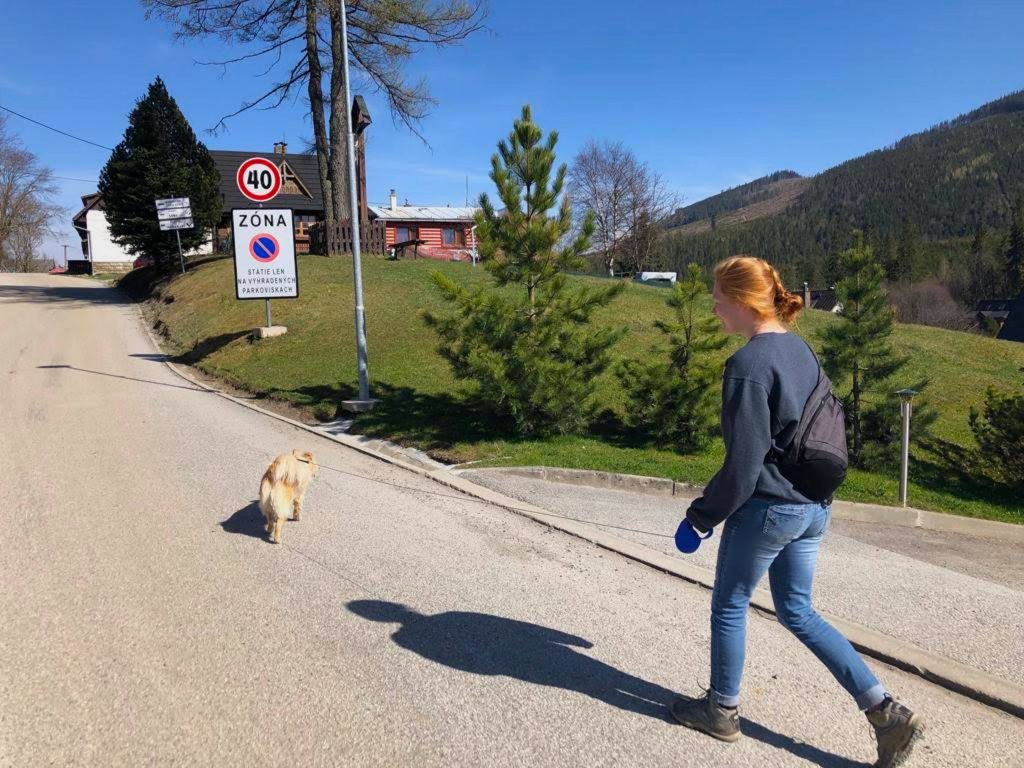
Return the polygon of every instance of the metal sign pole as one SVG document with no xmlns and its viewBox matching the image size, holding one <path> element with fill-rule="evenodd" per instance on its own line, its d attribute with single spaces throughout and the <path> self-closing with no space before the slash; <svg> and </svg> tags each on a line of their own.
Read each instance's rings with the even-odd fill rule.
<svg viewBox="0 0 1024 768">
<path fill-rule="evenodd" d="M 183 257 L 180 239 L 180 230 L 175 229 L 179 253 L 179 257 L 180 261 L 182 274 L 186 273 L 185 272 L 185 265 Z"/>
<path fill-rule="evenodd" d="M 266 306 L 266 325 L 269 329 L 272 325 L 271 314 L 271 309 L 270 300 L 266 298 L 265 302 Z"/>
<path fill-rule="evenodd" d="M 352 244 L 354 275 L 356 338 L 359 387 L 359 399 L 367 404 L 370 399 L 367 349 L 361 271 L 361 244 L 355 173 L 354 135 L 351 116 L 346 112 L 348 123 L 348 144 L 347 148 L 349 196 L 352 227 Z M 343 108 L 347 110 L 351 100 L 348 55 L 346 2 L 341 5 L 342 56 L 344 64 L 344 93 L 345 103 Z"/>
</svg>

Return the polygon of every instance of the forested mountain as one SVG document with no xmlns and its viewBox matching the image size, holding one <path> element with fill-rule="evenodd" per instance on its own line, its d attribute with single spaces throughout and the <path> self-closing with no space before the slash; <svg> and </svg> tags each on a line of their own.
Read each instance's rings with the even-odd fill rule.
<svg viewBox="0 0 1024 768">
<path fill-rule="evenodd" d="M 677 210 L 662 223 L 668 230 L 680 228 L 688 224 L 709 221 L 714 217 L 720 222 L 724 216 L 740 209 L 777 198 L 781 191 L 793 186 L 795 180 L 803 179 L 797 172 L 786 170 L 773 173 L 736 187 L 728 189 L 718 194 Z"/>
<path fill-rule="evenodd" d="M 758 217 L 750 214 L 772 197 L 778 197 L 780 185 L 794 184 L 792 172 L 780 172 L 677 211 L 665 224 L 669 229 L 663 243 L 663 261 L 669 269 L 678 269 L 691 260 L 707 266 L 733 253 L 750 252 L 764 257 L 794 273 L 821 278 L 826 271 L 829 257 L 848 245 L 853 229 L 863 229 L 877 245 L 886 241 L 919 239 L 926 254 L 933 242 L 972 237 L 982 224 L 991 232 L 1008 229 L 1013 208 L 1024 195 L 1024 91 L 1019 91 L 954 119 L 806 179 L 791 200 Z M 712 212 L 716 219 L 714 228 L 710 226 Z"/>
</svg>

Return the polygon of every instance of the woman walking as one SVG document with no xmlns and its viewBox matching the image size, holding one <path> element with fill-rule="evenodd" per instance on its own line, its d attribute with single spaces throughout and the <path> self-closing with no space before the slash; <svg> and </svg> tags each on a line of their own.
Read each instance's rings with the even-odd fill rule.
<svg viewBox="0 0 1024 768">
<path fill-rule="evenodd" d="M 811 591 L 818 550 L 830 521 L 831 499 L 811 499 L 797 491 L 773 459 L 792 443 L 805 407 L 819 380 L 820 366 L 809 345 L 785 327 L 804 306 L 800 297 L 785 290 L 775 269 L 759 258 L 740 256 L 721 262 L 715 270 L 714 309 L 726 332 L 743 334 L 749 341 L 727 361 L 723 384 L 722 428 L 726 449 L 726 461 L 699 498 L 690 505 L 683 525 L 703 534 L 724 521 L 712 597 L 711 688 L 701 700 L 678 699 L 670 708 L 678 722 L 728 742 L 741 738 L 738 709 L 745 654 L 747 612 L 752 592 L 767 571 L 778 620 L 815 654 L 865 713 L 877 736 L 879 767 L 902 765 L 921 732 L 920 718 L 888 694 L 844 636 L 821 618 L 811 606 Z"/>
</svg>

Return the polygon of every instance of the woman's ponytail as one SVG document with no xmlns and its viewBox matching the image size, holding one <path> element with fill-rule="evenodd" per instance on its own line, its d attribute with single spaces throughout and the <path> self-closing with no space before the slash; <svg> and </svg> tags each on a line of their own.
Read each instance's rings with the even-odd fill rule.
<svg viewBox="0 0 1024 768">
<path fill-rule="evenodd" d="M 804 309 L 804 300 L 800 295 L 787 291 L 784 286 L 777 271 L 774 267 L 768 266 L 770 272 L 774 290 L 774 307 L 777 318 L 784 323 L 789 323 L 793 321 L 798 313 Z"/>
</svg>

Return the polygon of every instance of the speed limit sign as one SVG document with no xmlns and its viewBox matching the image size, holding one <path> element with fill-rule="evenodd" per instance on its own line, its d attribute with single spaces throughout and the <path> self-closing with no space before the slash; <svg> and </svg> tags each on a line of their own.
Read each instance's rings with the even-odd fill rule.
<svg viewBox="0 0 1024 768">
<path fill-rule="evenodd" d="M 276 196 L 280 191 L 282 182 L 279 168 L 270 160 L 260 157 L 254 157 L 246 160 L 239 166 L 236 176 L 237 186 L 244 196 L 256 202 L 267 202 Z"/>
</svg>

